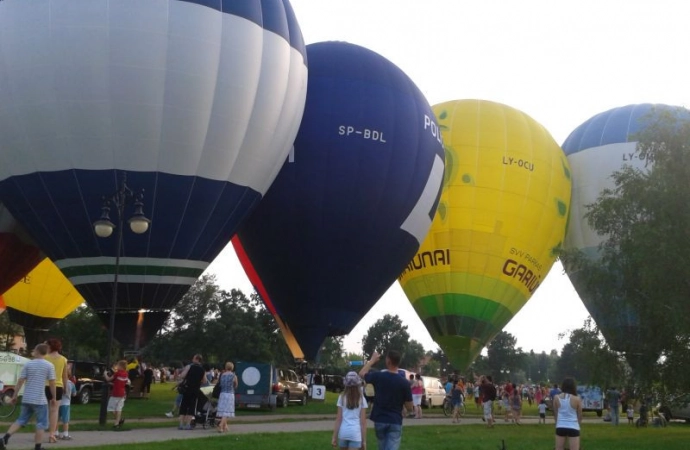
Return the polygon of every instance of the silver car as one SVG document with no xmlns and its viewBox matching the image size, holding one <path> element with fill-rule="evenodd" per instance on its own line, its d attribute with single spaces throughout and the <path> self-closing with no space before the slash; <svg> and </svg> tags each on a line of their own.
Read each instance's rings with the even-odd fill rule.
<svg viewBox="0 0 690 450">
<path fill-rule="evenodd" d="M 686 394 L 681 397 L 678 401 L 671 401 L 670 406 L 662 405 L 659 406 L 659 411 L 663 414 L 667 421 L 674 419 L 684 420 L 690 423 L 690 394 Z"/>
</svg>

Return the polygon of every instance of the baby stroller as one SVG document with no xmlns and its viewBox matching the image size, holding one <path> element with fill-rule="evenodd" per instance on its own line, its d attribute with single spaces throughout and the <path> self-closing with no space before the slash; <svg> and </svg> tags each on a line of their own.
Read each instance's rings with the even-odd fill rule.
<svg viewBox="0 0 690 450">
<path fill-rule="evenodd" d="M 217 409 L 217 399 L 211 398 L 211 393 L 213 386 L 201 388 L 197 401 L 195 410 L 195 414 L 190 424 L 194 429 L 197 425 L 201 425 L 204 429 L 216 427 L 219 422 L 216 417 Z"/>
</svg>

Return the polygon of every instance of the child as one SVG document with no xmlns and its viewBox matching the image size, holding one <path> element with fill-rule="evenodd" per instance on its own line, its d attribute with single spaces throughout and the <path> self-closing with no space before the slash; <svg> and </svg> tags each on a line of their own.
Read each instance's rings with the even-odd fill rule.
<svg viewBox="0 0 690 450">
<path fill-rule="evenodd" d="M 111 396 L 108 403 L 107 412 L 114 412 L 114 429 L 120 429 L 124 422 L 124 420 L 121 416 L 124 405 L 126 392 L 125 393 L 127 381 L 129 380 L 127 370 L 127 363 L 124 359 L 117 363 L 116 372 L 110 377 L 106 372 L 105 377 L 108 382 L 113 382 L 113 386 Z"/>
<path fill-rule="evenodd" d="M 634 410 L 632 405 L 630 404 L 629 403 L 627 410 L 627 415 L 628 423 L 631 425 L 635 424 L 634 423 Z"/>
<path fill-rule="evenodd" d="M 69 433 L 70 410 L 71 398 L 76 396 L 77 394 L 76 388 L 68 368 L 68 377 L 67 384 L 60 403 L 58 414 L 58 423 L 62 423 L 63 427 L 63 432 L 58 434 L 58 439 L 66 440 L 70 440 L 72 439 Z"/>
<path fill-rule="evenodd" d="M 362 384 L 361 380 L 356 372 L 351 371 L 345 376 L 344 383 L 345 388 L 343 392 L 338 398 L 337 405 L 338 409 L 332 439 L 332 446 L 344 450 L 358 448 L 363 448 L 363 444 L 366 440 L 366 409 L 368 405 L 362 393 L 361 388 Z"/>
<path fill-rule="evenodd" d="M 545 424 L 546 412 L 547 407 L 546 403 L 544 399 L 542 399 L 538 406 L 539 416 L 539 424 Z"/>
</svg>

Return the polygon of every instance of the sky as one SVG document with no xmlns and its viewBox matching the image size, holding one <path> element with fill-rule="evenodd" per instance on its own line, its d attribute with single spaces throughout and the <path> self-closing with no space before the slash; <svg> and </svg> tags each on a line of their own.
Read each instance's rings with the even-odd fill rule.
<svg viewBox="0 0 690 450">
<path fill-rule="evenodd" d="M 543 125 L 560 145 L 576 127 L 592 116 L 612 108 L 637 103 L 660 103 L 690 107 L 690 63 L 685 46 L 690 42 L 690 27 L 686 24 L 690 13 L 690 2 L 663 0 L 650 1 L 624 0 L 573 1 L 489 0 L 291 0 L 306 44 L 332 40 L 344 41 L 363 46 L 380 54 L 398 66 L 416 83 L 431 105 L 455 99 L 480 99 L 503 103 L 526 113 Z M 581 327 L 588 314 L 558 261 L 533 296 L 504 329 L 517 338 L 517 345 L 526 351 L 559 351 L 568 340 L 558 336 L 564 332 Z M 362 334 L 385 314 L 398 314 L 412 337 L 430 351 L 437 347 L 396 281 L 386 293 L 344 340 L 345 351 L 360 352 Z M 239 288 L 247 294 L 253 290 L 232 249 L 229 245 L 208 268 L 223 289 Z"/>
</svg>

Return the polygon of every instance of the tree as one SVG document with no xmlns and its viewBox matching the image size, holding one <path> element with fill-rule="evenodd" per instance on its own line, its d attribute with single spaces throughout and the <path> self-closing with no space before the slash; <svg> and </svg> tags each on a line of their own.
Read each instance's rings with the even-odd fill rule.
<svg viewBox="0 0 690 450">
<path fill-rule="evenodd" d="M 13 323 L 9 319 L 9 314 L 5 313 L 0 315 L 0 340 L 3 351 L 11 351 L 14 343 L 14 338 L 22 333 L 22 327 Z"/>
<path fill-rule="evenodd" d="M 80 360 L 92 360 L 97 361 L 105 359 L 108 335 L 107 330 L 98 317 L 88 305 L 82 305 L 66 317 L 55 324 L 46 335 L 58 338 L 62 341 L 64 354 L 71 359 Z M 115 344 L 115 354 L 119 354 L 119 350 Z"/>
<path fill-rule="evenodd" d="M 250 361 L 271 362 L 277 365 L 293 366 L 294 361 L 273 317 L 266 309 L 258 294 L 254 293 L 248 297 L 241 290 L 233 289 L 229 292 L 220 289 L 216 284 L 214 276 L 202 276 L 182 299 L 173 311 L 164 331 L 152 341 L 145 351 L 147 359 L 167 363 L 178 361 L 188 361 L 194 353 L 202 353 L 206 361 L 216 366 L 221 366 L 227 361 Z"/>
<path fill-rule="evenodd" d="M 625 370 L 623 362 L 617 354 L 611 351 L 603 340 L 600 334 L 589 318 L 581 328 L 569 332 L 569 342 L 565 344 L 556 365 L 555 379 L 558 383 L 566 377 L 574 377 L 579 384 L 599 385 L 603 388 L 614 385 L 621 386 L 625 378 Z"/>
<path fill-rule="evenodd" d="M 409 368 L 415 370 L 419 367 L 419 363 L 423 360 L 426 355 L 425 350 L 421 343 L 415 340 L 410 340 L 404 350 L 403 356 L 401 360 L 401 367 L 405 368 Z"/>
<path fill-rule="evenodd" d="M 516 348 L 517 339 L 511 334 L 502 330 L 491 342 L 487 348 L 487 365 L 490 373 L 493 377 L 495 381 L 507 381 L 511 380 L 511 373 L 515 374 L 518 368 L 523 365 L 524 354 L 521 348 Z"/>
<path fill-rule="evenodd" d="M 362 340 L 362 348 L 365 358 L 369 359 L 375 350 L 384 355 L 389 350 L 396 350 L 401 352 L 402 356 L 401 363 L 401 367 L 416 367 L 425 354 L 425 350 L 419 342 L 409 339 L 408 327 L 402 323 L 401 319 L 396 315 L 392 316 L 387 314 L 372 325 L 367 331 Z M 379 368 L 383 367 L 385 362 L 383 357 L 381 361 L 378 365 Z"/>
<path fill-rule="evenodd" d="M 387 350 L 396 350 L 403 353 L 407 346 L 409 339 L 409 334 L 407 331 L 407 326 L 403 325 L 401 319 L 396 315 L 392 316 L 387 313 L 383 318 L 378 320 L 368 329 L 366 334 L 362 337 L 362 350 L 366 359 L 370 359 L 374 351 L 377 351 L 384 356 Z"/>
<path fill-rule="evenodd" d="M 689 362 L 690 310 L 690 224 L 690 114 L 685 108 L 674 111 L 656 111 L 645 130 L 639 134 L 635 157 L 651 162 L 644 171 L 627 166 L 612 175 L 615 188 L 604 190 L 593 205 L 588 206 L 587 219 L 591 227 L 606 238 L 600 248 L 600 260 L 591 261 L 576 254 L 563 254 L 564 262 L 578 268 L 595 307 L 609 315 L 619 314 L 622 304 L 638 322 L 634 329 L 604 329 L 616 344 L 616 348 L 623 351 L 639 384 L 648 390 L 663 370 L 665 382 L 690 384 L 690 367 L 684 361 Z"/>
</svg>

